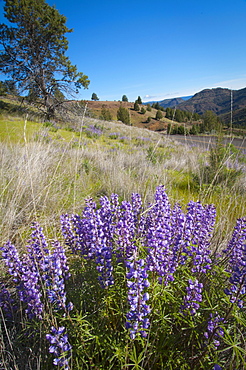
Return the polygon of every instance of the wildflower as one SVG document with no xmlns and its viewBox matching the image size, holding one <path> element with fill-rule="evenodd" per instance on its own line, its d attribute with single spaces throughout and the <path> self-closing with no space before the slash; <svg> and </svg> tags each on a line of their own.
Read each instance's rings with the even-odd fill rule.
<svg viewBox="0 0 246 370">
<path fill-rule="evenodd" d="M 3 310 L 7 318 L 11 320 L 13 317 L 13 312 L 16 308 L 15 306 L 15 302 L 11 295 L 9 291 L 3 283 L 0 283 L 0 306 Z"/>
<path fill-rule="evenodd" d="M 53 325 L 51 328 L 51 333 L 53 334 L 48 334 L 46 335 L 46 339 L 48 340 L 51 345 L 49 347 L 49 352 L 53 354 L 55 357 L 53 361 L 54 365 L 61 367 L 65 370 L 69 370 L 70 369 L 69 364 L 69 359 L 71 356 L 71 351 L 72 347 L 69 343 L 68 340 L 68 336 L 65 332 L 65 327 L 61 327 L 55 328 Z"/>
<path fill-rule="evenodd" d="M 32 257 L 29 257 L 29 255 L 24 255 L 22 259 L 20 258 L 18 253 L 16 247 L 8 241 L 1 249 L 3 251 L 2 256 L 8 269 L 10 275 L 14 277 L 13 281 L 17 284 L 17 289 L 20 301 L 25 302 L 27 306 L 25 311 L 30 318 L 36 317 L 41 319 L 42 315 L 43 308 L 43 304 L 41 301 L 41 290 L 39 276 L 39 272 L 36 267 L 33 263 Z"/>
<path fill-rule="evenodd" d="M 245 302 L 244 298 L 246 293 L 246 218 L 241 218 L 243 219 L 238 219 L 231 239 L 226 250 L 224 250 L 229 259 L 228 271 L 231 275 L 229 281 L 230 285 L 225 289 L 225 293 L 230 296 L 231 303 L 236 303 L 240 308 L 244 307 Z"/>
<path fill-rule="evenodd" d="M 142 259 L 137 261 L 125 262 L 128 269 L 127 278 L 128 296 L 128 300 L 130 307 L 130 309 L 126 316 L 126 328 L 130 330 L 130 335 L 131 339 L 135 339 L 137 332 L 143 337 L 147 336 L 146 328 L 147 330 L 150 324 L 148 317 L 147 317 L 150 312 L 150 307 L 146 303 L 149 299 L 149 294 L 145 291 L 149 286 L 148 276 L 144 260 Z"/>
<path fill-rule="evenodd" d="M 46 292 L 48 298 L 50 302 L 54 305 L 56 309 L 61 309 L 66 310 L 72 308 L 71 303 L 66 308 L 66 299 L 65 282 L 70 276 L 64 249 L 63 248 L 58 241 L 53 243 L 54 249 L 53 253 L 49 252 L 49 254 L 45 257 L 44 266 L 44 272 L 42 276 L 42 279 L 45 284 Z"/>
<path fill-rule="evenodd" d="M 157 187 L 155 198 L 155 204 L 150 209 L 147 216 L 146 225 L 147 229 L 146 234 L 146 240 L 148 248 L 148 253 L 147 262 L 149 270 L 157 273 L 159 277 L 159 281 L 165 284 L 174 279 L 173 275 L 176 269 L 177 263 L 177 252 L 175 234 L 183 224 L 181 220 L 181 225 L 177 225 L 175 217 L 177 214 L 172 210 L 165 191 L 164 186 Z M 173 225 L 177 226 L 174 229 Z"/>
<path fill-rule="evenodd" d="M 194 280 L 194 282 L 191 278 L 188 282 L 189 284 L 186 288 L 187 294 L 184 298 L 184 303 L 181 307 L 183 311 L 188 311 L 191 315 L 195 315 L 196 311 L 199 309 L 200 305 L 199 303 L 202 302 L 202 292 L 203 284 L 199 283 L 197 279 Z"/>
<path fill-rule="evenodd" d="M 183 251 L 187 256 L 192 258 L 193 264 L 192 272 L 201 272 L 206 273 L 207 270 L 211 268 L 211 261 L 210 256 L 211 252 L 209 248 L 209 244 L 211 236 L 212 231 L 214 226 L 216 213 L 213 205 L 204 206 L 197 202 L 192 201 L 188 203 L 186 218 L 185 216 Z"/>
<path fill-rule="evenodd" d="M 218 340 L 224 336 L 224 331 L 219 324 L 224 322 L 224 318 L 220 317 L 220 316 L 217 312 L 214 314 L 210 314 L 210 320 L 208 321 L 207 330 L 204 334 L 204 335 L 207 339 L 212 338 L 213 338 L 213 342 L 214 346 L 218 347 L 220 344 L 220 340 Z"/>
<path fill-rule="evenodd" d="M 212 370 L 222 370 L 222 368 L 217 364 L 215 364 Z"/>
<path fill-rule="evenodd" d="M 20 257 L 15 247 L 9 241 L 1 248 L 3 252 L 2 257 L 9 270 L 9 274 L 14 277 L 13 281 L 16 283 L 16 287 L 20 301 L 26 303 L 25 311 L 30 319 L 36 318 L 41 319 L 43 314 L 45 296 L 47 296 L 50 302 L 55 305 L 55 309 L 62 309 L 66 310 L 71 309 L 72 305 L 66 306 L 65 280 L 70 276 L 68 269 L 65 252 L 58 242 L 53 242 L 54 250 L 52 254 L 48 248 L 48 245 L 42 231 L 42 229 L 36 222 L 33 226 L 33 232 L 27 246 L 27 253 Z"/>
</svg>

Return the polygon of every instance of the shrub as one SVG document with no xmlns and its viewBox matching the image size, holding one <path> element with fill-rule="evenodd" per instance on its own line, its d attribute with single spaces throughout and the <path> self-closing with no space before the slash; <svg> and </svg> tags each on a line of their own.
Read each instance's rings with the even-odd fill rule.
<svg viewBox="0 0 246 370">
<path fill-rule="evenodd" d="M 112 121 L 112 115 L 109 109 L 107 109 L 105 105 L 103 105 L 101 111 L 100 119 L 107 121 Z"/>
<path fill-rule="evenodd" d="M 123 107 L 124 106 L 120 106 L 117 112 L 117 119 L 123 122 L 124 123 L 129 125 L 130 123 L 130 115 L 128 109 Z"/>
<path fill-rule="evenodd" d="M 139 111 L 140 109 L 138 101 L 136 100 L 134 104 L 134 109 L 135 111 Z"/>
<path fill-rule="evenodd" d="M 159 120 L 163 118 L 163 114 L 162 114 L 161 110 L 157 110 L 156 115 L 156 120 Z"/>
<path fill-rule="evenodd" d="M 128 102 L 128 99 L 126 95 L 123 95 L 122 98 L 122 102 Z"/>
<path fill-rule="evenodd" d="M 212 239 L 216 213 L 214 206 L 190 201 L 185 213 L 178 204 L 171 206 L 163 185 L 156 189 L 154 202 L 144 210 L 140 194 L 133 194 L 131 201 L 119 201 L 117 194 L 112 194 L 111 198 L 101 197 L 99 206 L 90 198 L 81 214 L 62 214 L 61 225 L 65 247 L 56 241 L 49 245 L 39 225 L 35 224 L 30 240 L 23 255 L 8 241 L 2 248 L 2 256 L 7 268 L 6 278 L 2 279 L 0 304 L 5 320 L 4 328 L 8 335 L 3 336 L 5 350 L 2 355 L 7 353 L 10 337 L 14 342 L 11 358 L 6 356 L 4 363 L 10 368 L 19 363 L 24 367 L 23 357 L 35 369 L 33 353 L 38 357 L 43 369 L 54 369 L 54 365 L 65 369 L 98 368 L 131 369 L 135 368 L 148 370 L 171 369 L 241 369 L 245 368 L 245 301 L 246 277 L 245 262 L 246 218 L 239 219 L 227 247 L 217 253 L 217 246 L 213 246 Z M 17 346 L 21 337 L 23 348 L 32 348 L 21 356 Z"/>
</svg>

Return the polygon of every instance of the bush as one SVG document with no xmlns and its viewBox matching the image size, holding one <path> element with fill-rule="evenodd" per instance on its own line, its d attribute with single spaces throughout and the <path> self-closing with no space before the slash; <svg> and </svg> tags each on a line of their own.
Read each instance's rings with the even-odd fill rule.
<svg viewBox="0 0 246 370">
<path fill-rule="evenodd" d="M 139 111 L 140 109 L 138 101 L 136 100 L 134 104 L 134 109 L 135 111 Z"/>
<path fill-rule="evenodd" d="M 117 112 L 117 119 L 123 122 L 124 123 L 129 125 L 130 123 L 130 115 L 128 109 L 121 106 L 120 106 Z"/>
<path fill-rule="evenodd" d="M 64 243 L 54 241 L 49 245 L 39 225 L 35 224 L 24 254 L 20 253 L 10 241 L 2 247 L 2 258 L 8 270 L 1 280 L 1 307 L 5 322 L 2 329 L 5 333 L 2 338 L 4 364 L 9 368 L 24 369 L 27 362 L 33 370 L 38 360 L 44 370 L 54 369 L 54 365 L 66 369 L 143 369 L 148 370 L 175 369 L 212 370 L 213 365 L 216 369 L 242 369 L 246 367 L 245 334 L 245 299 L 246 277 L 245 262 L 246 218 L 239 219 L 227 247 L 218 252 L 218 246 L 211 244 L 216 214 L 214 206 L 191 201 L 184 213 L 179 205 L 171 206 L 164 188 L 160 186 L 156 191 L 154 202 L 144 210 L 140 195 L 133 193 L 131 201 L 120 201 L 117 195 L 113 194 L 110 199 L 102 196 L 99 206 L 90 198 L 81 215 L 65 213 L 61 218 L 61 226 Z M 11 348 L 12 357 L 7 355 Z"/>
<path fill-rule="evenodd" d="M 162 114 L 161 110 L 157 110 L 156 115 L 156 120 L 159 120 L 163 118 L 163 114 Z"/>
<path fill-rule="evenodd" d="M 126 95 L 123 95 L 122 98 L 122 102 L 128 102 L 128 99 Z"/>
<path fill-rule="evenodd" d="M 112 121 L 112 117 L 111 113 L 109 109 L 107 109 L 105 105 L 103 105 L 101 111 L 100 119 L 107 121 Z"/>
</svg>

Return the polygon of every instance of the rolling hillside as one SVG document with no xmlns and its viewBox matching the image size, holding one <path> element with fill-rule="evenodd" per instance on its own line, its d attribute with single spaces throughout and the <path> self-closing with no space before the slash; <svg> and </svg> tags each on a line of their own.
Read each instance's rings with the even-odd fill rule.
<svg viewBox="0 0 246 370">
<path fill-rule="evenodd" d="M 246 125 L 246 88 L 238 90 L 233 90 L 222 88 L 216 88 L 214 89 L 206 89 L 196 94 L 190 99 L 185 102 L 180 103 L 178 106 L 179 109 L 184 110 L 192 111 L 202 115 L 205 111 L 210 110 L 217 114 L 225 123 L 229 123 L 231 118 L 231 107 L 232 109 L 233 117 L 233 121 L 234 125 Z"/>
</svg>

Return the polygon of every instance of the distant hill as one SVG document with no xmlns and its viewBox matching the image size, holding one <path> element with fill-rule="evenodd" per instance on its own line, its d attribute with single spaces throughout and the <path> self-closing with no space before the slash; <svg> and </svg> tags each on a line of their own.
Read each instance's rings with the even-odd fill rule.
<svg viewBox="0 0 246 370">
<path fill-rule="evenodd" d="M 179 97 L 175 98 L 165 99 L 161 101 L 152 101 L 144 103 L 145 105 L 149 104 L 151 105 L 158 102 L 160 106 L 161 106 L 165 109 L 169 107 L 171 108 L 175 107 L 180 104 L 191 98 L 193 96 L 187 96 L 183 97 Z"/>
<path fill-rule="evenodd" d="M 171 107 L 169 108 L 174 107 L 184 102 L 183 98 L 174 98 L 170 99 L 166 99 L 162 101 L 159 102 L 159 105 L 166 109 L 166 108 Z"/>
<path fill-rule="evenodd" d="M 205 89 L 200 92 L 196 93 L 193 97 L 186 101 L 179 104 L 178 108 L 182 110 L 194 112 L 202 115 L 205 111 L 210 110 L 217 114 L 222 120 L 226 123 L 230 122 L 231 116 L 231 106 L 232 110 L 233 121 L 234 125 L 246 125 L 246 88 L 238 90 L 232 90 L 224 88 L 215 88 L 213 89 Z"/>
</svg>

